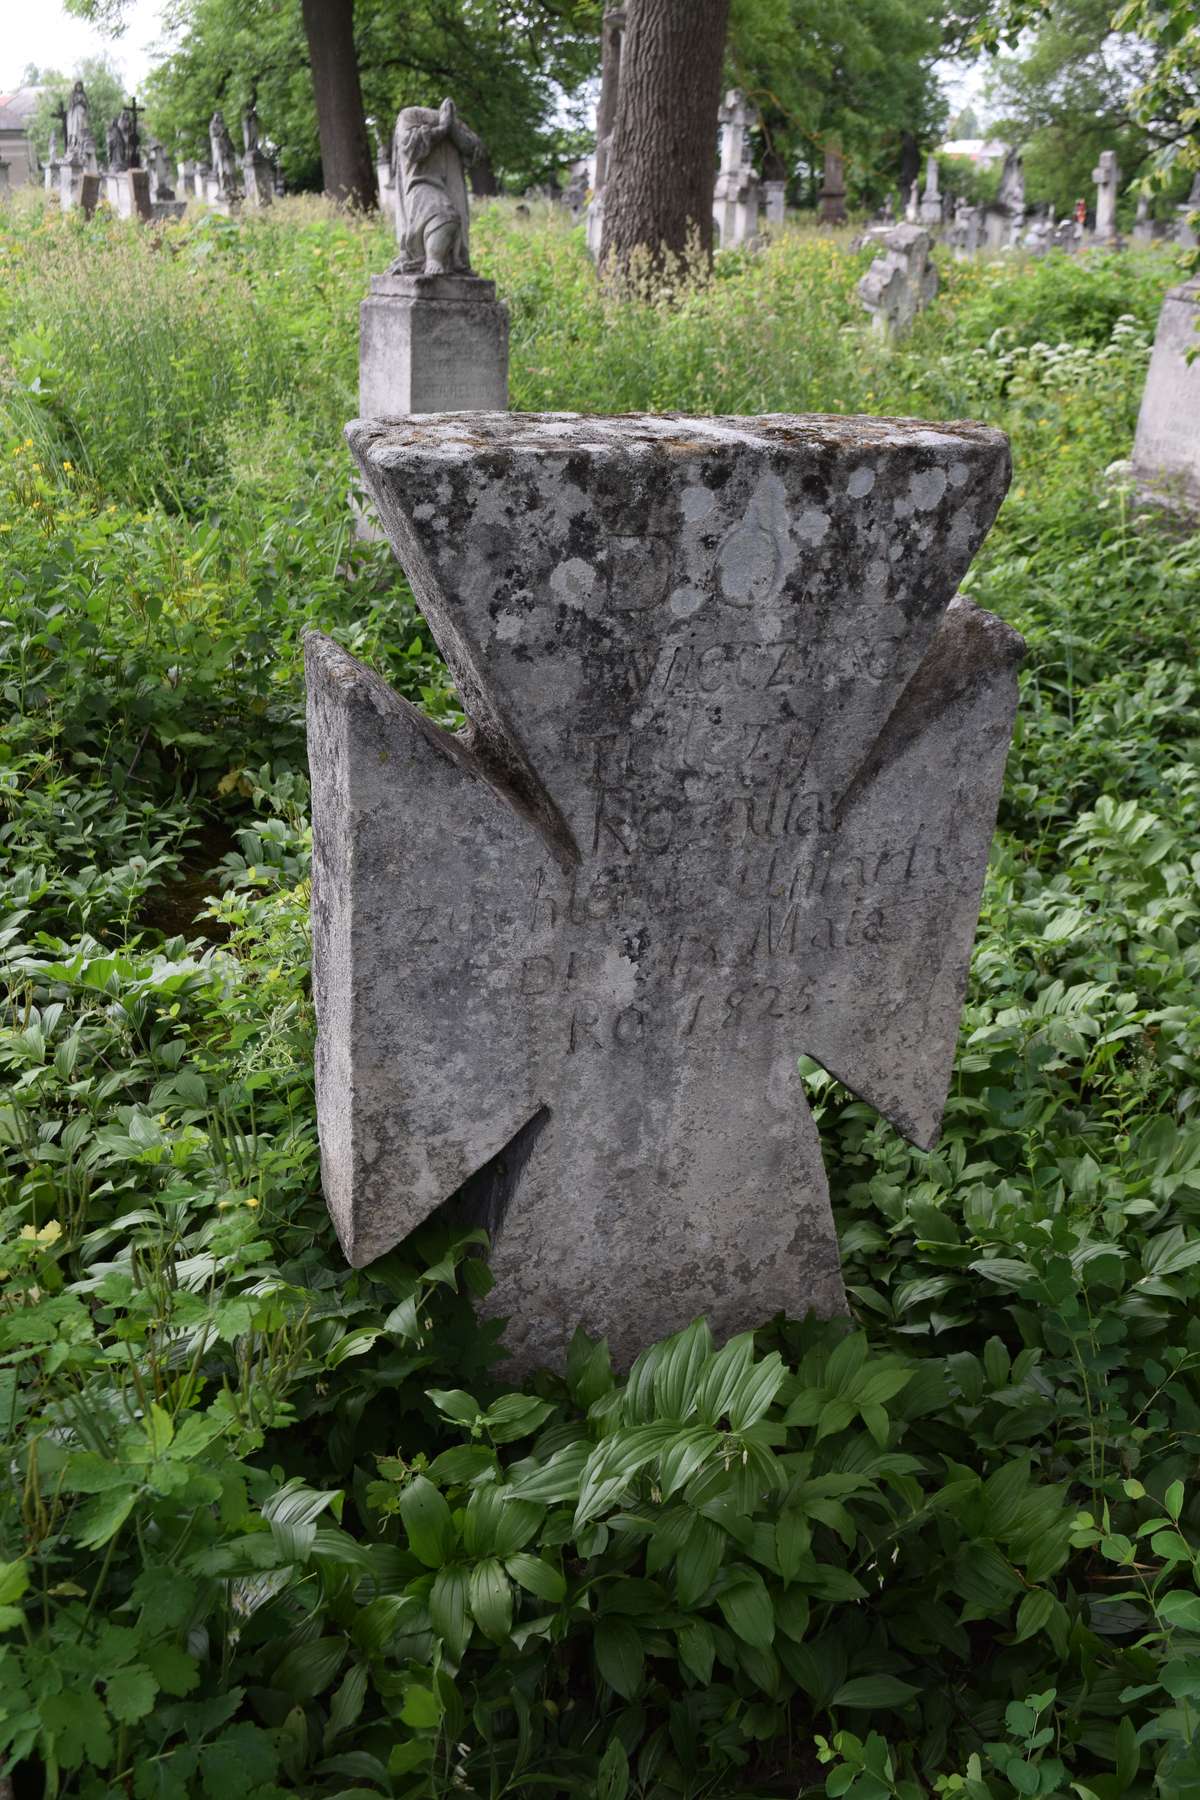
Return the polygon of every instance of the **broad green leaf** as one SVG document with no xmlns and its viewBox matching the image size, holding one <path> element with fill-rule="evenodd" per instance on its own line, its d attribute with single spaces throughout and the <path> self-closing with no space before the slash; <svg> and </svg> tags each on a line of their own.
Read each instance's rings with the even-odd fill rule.
<svg viewBox="0 0 1200 1800">
<path fill-rule="evenodd" d="M 59 1693 L 44 1695 L 39 1704 L 41 1725 L 53 1744 L 57 1760 L 66 1769 L 75 1770 L 86 1760 L 99 1768 L 107 1765 L 112 1751 L 111 1733 L 103 1707 L 96 1694 L 79 1687 L 73 1687 Z"/>
<path fill-rule="evenodd" d="M 743 1374 L 728 1402 L 727 1411 L 731 1430 L 738 1433 L 746 1432 L 767 1412 L 784 1378 L 785 1371 L 778 1351 L 772 1353 Z"/>
<path fill-rule="evenodd" d="M 368 1672 L 365 1664 L 355 1663 L 347 1671 L 330 1702 L 329 1718 L 324 1733 L 325 1748 L 329 1747 L 341 1733 L 354 1724 L 360 1715 L 364 1704 L 367 1686 Z"/>
<path fill-rule="evenodd" d="M 888 1674 L 879 1674 L 851 1679 L 841 1685 L 833 1695 L 832 1705 L 855 1709 L 896 1708 L 904 1705 L 921 1691 L 917 1687 Z"/>
<path fill-rule="evenodd" d="M 704 1422 L 713 1426 L 726 1415 L 731 1400 L 744 1374 L 753 1362 L 754 1342 L 753 1333 L 745 1333 L 729 1340 L 713 1358 L 704 1373 L 696 1396 L 695 1415 Z"/>
<path fill-rule="evenodd" d="M 456 1538 L 449 1508 L 441 1493 L 424 1476 L 418 1476 L 402 1490 L 398 1502 L 400 1515 L 412 1552 L 428 1567 L 439 1570 L 450 1554 Z"/>
<path fill-rule="evenodd" d="M 472 1426 L 483 1411 L 474 1397 L 463 1389 L 447 1390 L 426 1390 L 427 1397 L 442 1415 L 457 1423 Z"/>
<path fill-rule="evenodd" d="M 99 1549 L 108 1543 L 120 1529 L 132 1511 L 137 1498 L 137 1491 L 128 1489 L 98 1494 L 85 1503 L 73 1520 L 72 1534 L 77 1542 L 87 1549 Z"/>
<path fill-rule="evenodd" d="M 122 1723 L 132 1723 L 148 1714 L 152 1710 L 159 1685 L 150 1670 L 139 1662 L 116 1672 L 105 1684 L 106 1705 L 113 1717 Z"/>
<path fill-rule="evenodd" d="M 10 1605 L 21 1597 L 29 1588 L 29 1575 L 28 1566 L 24 1558 L 9 1562 L 0 1562 L 0 1605 Z"/>
<path fill-rule="evenodd" d="M 324 1691 L 336 1674 L 346 1655 L 347 1643 L 344 1637 L 324 1637 L 303 1642 L 287 1653 L 272 1674 L 270 1684 L 298 1703 L 309 1701 Z"/>
<path fill-rule="evenodd" d="M 1160 1620 L 1172 1626 L 1200 1632 L 1200 1593 L 1172 1590 L 1157 1600 L 1157 1610 Z"/>
<path fill-rule="evenodd" d="M 709 1519 L 697 1517 L 693 1523 L 686 1541 L 676 1558 L 675 1571 L 676 1590 L 680 1605 L 687 1609 L 696 1605 L 711 1585 L 724 1558 L 728 1540 L 723 1530 Z"/>
<path fill-rule="evenodd" d="M 501 1564 L 496 1558 L 487 1558 L 474 1566 L 470 1572 L 468 1594 L 470 1612 L 484 1634 L 494 1642 L 501 1643 L 507 1640 L 512 1626 L 513 1610 L 513 1595 L 510 1581 Z"/>
<path fill-rule="evenodd" d="M 554 1410 L 552 1403 L 521 1394 L 504 1395 L 490 1407 L 485 1416 L 486 1429 L 493 1441 L 498 1444 L 510 1443 L 537 1431 Z"/>
<path fill-rule="evenodd" d="M 661 1419 L 684 1420 L 694 1409 L 697 1379 L 711 1357 L 713 1348 L 711 1335 L 706 1320 L 699 1318 L 667 1341 L 653 1374 L 654 1413 Z"/>
<path fill-rule="evenodd" d="M 680 1628 L 677 1633 L 680 1661 L 686 1670 L 694 1676 L 701 1686 L 707 1686 L 711 1680 L 715 1654 L 715 1642 L 710 1628 L 703 1620 L 696 1620 Z"/>
<path fill-rule="evenodd" d="M 597 1666 L 602 1677 L 623 1698 L 633 1700 L 641 1684 L 644 1655 L 641 1639 L 636 1627 L 620 1616 L 609 1616 L 597 1620 L 593 1640 Z"/>
<path fill-rule="evenodd" d="M 1055 1609 L 1055 1597 L 1046 1589 L 1035 1589 L 1026 1593 L 1018 1609 L 1016 1641 L 1021 1642 L 1041 1631 L 1048 1623 Z"/>
<path fill-rule="evenodd" d="M 584 1470 L 593 1452 L 593 1446 L 588 1442 L 580 1441 L 554 1453 L 545 1465 L 519 1468 L 501 1490 L 505 1500 L 526 1499 L 543 1503 L 551 1503 L 577 1500 Z"/>
<path fill-rule="evenodd" d="M 468 1589 L 468 1573 L 462 1565 L 450 1565 L 439 1569 L 434 1579 L 429 1602 L 431 1619 L 434 1631 L 441 1637 L 452 1657 L 458 1662 L 465 1651 L 471 1629 L 467 1611 Z"/>
<path fill-rule="evenodd" d="M 566 1597 L 566 1580 L 559 1571 L 542 1558 L 526 1552 L 519 1552 L 505 1558 L 505 1567 L 510 1576 L 523 1588 L 536 1597 L 553 1604 L 560 1604 Z"/>
<path fill-rule="evenodd" d="M 401 1716 L 403 1722 L 417 1729 L 429 1729 L 437 1726 L 441 1720 L 443 1709 L 440 1699 L 428 1688 L 418 1684 L 411 1684 L 405 1688 Z"/>
<path fill-rule="evenodd" d="M 745 1642 L 756 1648 L 768 1648 L 774 1640 L 775 1622 L 771 1597 L 762 1580 L 755 1572 L 747 1569 L 738 1571 L 729 1584 L 721 1588 L 716 1595 L 717 1603 L 730 1628 Z"/>
<path fill-rule="evenodd" d="M 629 1768 L 628 1757 L 619 1737 L 613 1735 L 598 1766 L 594 1800 L 626 1800 L 629 1790 Z"/>
</svg>

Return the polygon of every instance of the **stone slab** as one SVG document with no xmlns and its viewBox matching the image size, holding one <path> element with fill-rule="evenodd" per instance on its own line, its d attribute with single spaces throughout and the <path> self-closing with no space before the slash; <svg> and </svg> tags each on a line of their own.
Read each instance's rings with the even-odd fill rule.
<svg viewBox="0 0 1200 1800">
<path fill-rule="evenodd" d="M 473 275 L 438 275 L 390 273 L 371 275 L 369 292 L 374 295 L 445 302 L 463 302 L 472 304 L 496 300 L 495 281 Z"/>
<path fill-rule="evenodd" d="M 1147 498 L 1190 514 L 1200 515 L 1200 355 L 1189 361 L 1188 353 L 1200 350 L 1200 277 L 1167 291 L 1160 313 L 1151 360 L 1139 414 L 1133 452 L 1134 478 Z"/>
<path fill-rule="evenodd" d="M 712 419 L 478 414 L 352 424 L 349 443 L 470 716 L 464 734 L 442 732 L 328 638 L 308 637 L 318 1107 L 325 1192 L 346 1255 L 358 1266 L 383 1254 L 448 1198 L 492 1233 L 493 1313 L 504 1318 L 515 1370 L 561 1359 L 576 1324 L 607 1334 L 619 1361 L 704 1311 L 718 1334 L 845 1303 L 819 1145 L 795 1065 L 807 1051 L 922 1146 L 936 1142 L 1015 702 L 1016 633 L 953 596 L 994 517 L 1010 476 L 1006 439 L 980 426 L 819 417 Z"/>
<path fill-rule="evenodd" d="M 379 418 L 397 418 L 416 413 L 505 409 L 508 398 L 508 311 L 495 299 L 425 298 L 421 294 L 378 292 L 374 289 L 360 305 L 359 403 L 364 415 Z M 494 289 L 492 283 L 475 283 L 473 278 L 395 277 L 386 279 L 416 283 L 449 281 Z"/>
</svg>

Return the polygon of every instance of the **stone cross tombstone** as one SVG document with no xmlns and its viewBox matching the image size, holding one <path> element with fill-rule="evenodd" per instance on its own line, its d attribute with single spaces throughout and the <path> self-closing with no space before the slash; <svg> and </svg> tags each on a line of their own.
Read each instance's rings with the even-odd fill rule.
<svg viewBox="0 0 1200 1800">
<path fill-rule="evenodd" d="M 1160 313 L 1148 375 L 1140 407 L 1133 452 L 1133 478 L 1144 497 L 1190 518 L 1200 518 L 1200 356 L 1195 355 L 1200 343 L 1200 277 L 1167 291 Z"/>
<path fill-rule="evenodd" d="M 747 133 L 754 120 L 754 115 L 737 89 L 728 91 L 719 113 L 719 171 L 714 184 L 713 219 L 720 248 L 731 248 L 748 243 L 757 236 L 758 178 L 748 155 Z"/>
<path fill-rule="evenodd" d="M 932 151 L 927 158 L 925 186 L 919 209 L 919 221 L 927 227 L 935 227 L 942 223 L 942 203 L 939 190 L 939 174 L 936 156 Z"/>
<path fill-rule="evenodd" d="M 1116 153 L 1110 150 L 1100 151 L 1097 167 L 1091 175 L 1097 186 L 1094 237 L 1098 243 L 1116 246 L 1118 242 L 1116 211 L 1120 172 Z"/>
<path fill-rule="evenodd" d="M 476 415 L 351 424 L 347 438 L 469 715 L 463 733 L 443 732 L 328 637 L 307 637 L 318 1106 L 325 1194 L 347 1258 L 358 1267 L 385 1253 L 455 1193 L 458 1216 L 487 1226 L 495 1284 L 486 1310 L 504 1317 L 515 1370 L 560 1361 L 577 1323 L 607 1336 L 619 1362 L 703 1312 L 721 1335 L 812 1308 L 828 1316 L 846 1305 L 820 1150 L 795 1063 L 807 1051 L 923 1147 L 936 1143 L 1015 704 L 1020 638 L 955 594 L 1010 479 L 1007 440 L 984 426 L 838 417 Z"/>
<path fill-rule="evenodd" d="M 384 418 L 436 411 L 501 410 L 507 406 L 508 313 L 496 297 L 495 284 L 474 274 L 469 261 L 469 207 L 463 163 L 481 153 L 481 142 L 459 117 L 452 101 L 446 98 L 438 109 L 411 107 L 400 111 L 393 137 L 398 253 L 385 276 L 372 276 L 369 295 L 360 305 L 359 396 L 363 415 Z"/>
<path fill-rule="evenodd" d="M 890 336 L 899 335 L 909 329 L 917 313 L 925 308 L 936 295 L 938 284 L 937 268 L 932 258 L 930 235 L 924 227 L 904 224 L 870 234 L 872 241 L 880 246 L 880 253 L 857 285 L 858 297 L 869 314 L 874 328 Z"/>
<path fill-rule="evenodd" d="M 911 185 L 905 207 L 905 223 L 915 224 L 919 221 L 920 185 L 918 180 L 914 180 Z"/>
</svg>

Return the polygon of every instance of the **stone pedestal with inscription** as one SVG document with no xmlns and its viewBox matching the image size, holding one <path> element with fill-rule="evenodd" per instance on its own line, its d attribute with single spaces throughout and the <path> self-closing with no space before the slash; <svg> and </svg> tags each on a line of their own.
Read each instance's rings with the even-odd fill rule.
<svg viewBox="0 0 1200 1800">
<path fill-rule="evenodd" d="M 443 732 L 328 637 L 307 638 L 318 1107 L 325 1192 L 346 1256 L 359 1266 L 386 1252 L 447 1199 L 491 1234 L 492 1314 L 505 1316 L 513 1371 L 561 1360 L 577 1324 L 607 1335 L 619 1362 L 703 1312 L 718 1335 L 845 1304 L 820 1148 L 795 1063 L 806 1051 L 924 1147 L 937 1141 L 1015 702 L 1019 637 L 954 594 L 997 511 L 1010 475 L 1007 440 L 983 427 L 828 417 L 713 418 L 474 414 L 352 424 L 350 446 L 470 717 L 465 734 Z"/>
<path fill-rule="evenodd" d="M 503 410 L 508 404 L 508 311 L 495 297 L 495 283 L 472 275 L 385 274 L 371 277 L 370 293 L 360 306 L 359 404 L 364 417 L 393 418 L 415 413 L 468 410 Z"/>
</svg>

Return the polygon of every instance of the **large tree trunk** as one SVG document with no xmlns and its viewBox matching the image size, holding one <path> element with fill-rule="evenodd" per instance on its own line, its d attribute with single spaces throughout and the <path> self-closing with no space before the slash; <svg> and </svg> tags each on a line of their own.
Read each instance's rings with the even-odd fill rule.
<svg viewBox="0 0 1200 1800">
<path fill-rule="evenodd" d="M 697 233 L 705 255 L 712 256 L 713 206 L 718 109 L 729 0 L 630 0 L 621 57 L 619 93 L 606 171 L 601 263 L 621 264 L 641 245 L 656 259 L 685 251 L 690 234 Z"/>
<path fill-rule="evenodd" d="M 354 0 L 302 0 L 302 16 L 308 47 L 317 113 L 324 191 L 338 201 L 369 209 L 376 204 L 376 175 L 366 125 L 353 30 Z"/>
</svg>

